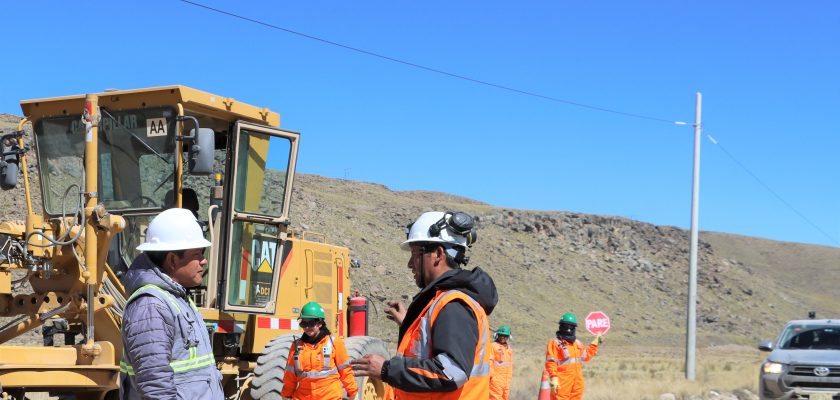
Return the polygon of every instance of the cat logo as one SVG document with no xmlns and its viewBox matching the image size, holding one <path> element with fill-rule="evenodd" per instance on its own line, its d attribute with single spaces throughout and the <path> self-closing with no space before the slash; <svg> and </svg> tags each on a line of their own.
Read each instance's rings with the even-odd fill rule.
<svg viewBox="0 0 840 400">
<path fill-rule="evenodd" d="M 270 238 L 255 237 L 252 242 L 252 250 L 251 254 L 255 255 L 254 260 L 251 266 L 254 271 L 265 273 L 272 273 L 277 247 L 277 242 Z"/>
<path fill-rule="evenodd" d="M 252 241 L 251 255 L 253 260 L 250 267 L 253 271 L 251 278 L 252 289 L 251 298 L 256 305 L 263 306 L 269 302 L 272 289 L 272 283 L 274 279 L 274 266 L 278 245 L 278 239 L 268 236 L 255 235 Z"/>
<path fill-rule="evenodd" d="M 268 260 L 264 259 L 261 262 L 259 267 L 257 271 L 260 272 L 266 273 L 270 273 L 272 272 L 272 268 Z"/>
</svg>

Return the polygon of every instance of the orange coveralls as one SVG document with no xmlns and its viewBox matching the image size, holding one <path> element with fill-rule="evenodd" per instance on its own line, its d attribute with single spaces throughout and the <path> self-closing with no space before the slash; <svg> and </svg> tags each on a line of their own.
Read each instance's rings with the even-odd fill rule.
<svg viewBox="0 0 840 400">
<path fill-rule="evenodd" d="M 293 342 L 288 357 L 283 381 L 284 385 L 280 396 L 303 400 L 338 400 L 342 399 L 344 388 L 351 399 L 355 396 L 358 390 L 350 364 L 350 359 L 343 341 L 340 337 L 334 337 L 327 335 L 314 346 L 298 339 Z"/>
<path fill-rule="evenodd" d="M 578 339 L 572 344 L 554 337 L 547 345 L 545 368 L 548 372 L 550 378 L 559 377 L 559 392 L 551 391 L 551 400 L 582 400 L 585 387 L 582 372 L 582 363 L 588 361 L 597 354 L 597 344 L 591 344 L 585 349 Z"/>
<path fill-rule="evenodd" d="M 490 400 L 507 400 L 509 397 L 509 390 L 512 377 L 513 363 L 513 355 L 512 350 L 509 345 L 504 345 L 495 341 L 491 347 L 493 351 L 490 374 Z"/>
</svg>

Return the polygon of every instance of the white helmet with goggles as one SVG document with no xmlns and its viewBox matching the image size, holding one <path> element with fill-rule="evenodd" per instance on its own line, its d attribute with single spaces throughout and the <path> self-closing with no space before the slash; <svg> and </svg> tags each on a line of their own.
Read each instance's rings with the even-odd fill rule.
<svg viewBox="0 0 840 400">
<path fill-rule="evenodd" d="M 415 221 L 406 227 L 407 238 L 401 245 L 402 250 L 409 251 L 412 244 L 426 244 L 439 243 L 447 249 L 447 253 L 457 261 L 466 265 L 468 258 L 463 254 L 477 239 L 477 234 L 473 217 L 463 212 L 446 212 L 434 211 L 424 213 Z"/>
</svg>

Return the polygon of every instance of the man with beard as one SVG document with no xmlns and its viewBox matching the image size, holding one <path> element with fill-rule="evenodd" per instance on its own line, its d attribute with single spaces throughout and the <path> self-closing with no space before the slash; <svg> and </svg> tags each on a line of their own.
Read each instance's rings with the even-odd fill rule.
<svg viewBox="0 0 840 400">
<path fill-rule="evenodd" d="M 602 342 L 602 338 L 599 334 L 586 349 L 576 337 L 576 331 L 577 321 L 575 315 L 571 312 L 563 315 L 559 323 L 559 328 L 554 339 L 549 341 L 547 349 L 545 367 L 550 375 L 551 400 L 582 400 L 585 387 L 582 372 L 582 363 L 587 362 L 598 353 L 598 345 Z"/>
<path fill-rule="evenodd" d="M 473 217 L 463 212 L 426 212 L 407 228 L 407 240 L 400 246 L 411 253 L 407 266 L 412 271 L 415 282 L 421 290 L 407 308 L 400 302 L 390 302 L 386 312 L 389 318 L 400 324 L 397 356 L 389 360 L 369 354 L 352 362 L 356 376 L 368 376 L 383 380 L 394 392 L 385 395 L 398 399 L 489 399 L 489 375 L 492 352 L 490 345 L 490 334 L 487 317 L 498 302 L 498 295 L 492 278 L 479 268 L 468 270 L 460 269 L 469 262 L 465 252 L 477 239 Z"/>
</svg>

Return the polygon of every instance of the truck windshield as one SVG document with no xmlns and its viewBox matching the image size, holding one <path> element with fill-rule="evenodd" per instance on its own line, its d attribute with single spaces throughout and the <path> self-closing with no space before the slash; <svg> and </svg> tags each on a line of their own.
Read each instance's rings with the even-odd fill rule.
<svg viewBox="0 0 840 400">
<path fill-rule="evenodd" d="M 833 350 L 840 350 L 840 326 L 834 325 L 818 325 L 789 325 L 782 334 L 779 341 L 779 348 L 786 349 L 810 349 Z"/>
<path fill-rule="evenodd" d="M 98 201 L 111 211 L 153 209 L 163 209 L 172 198 L 171 192 L 174 188 L 176 115 L 172 108 L 147 108 L 134 110 L 114 111 L 102 110 L 98 138 Z M 35 130 L 46 213 L 54 215 L 73 212 L 78 204 L 78 194 L 83 186 L 85 128 L 80 115 L 44 118 L 37 122 Z"/>
</svg>

